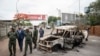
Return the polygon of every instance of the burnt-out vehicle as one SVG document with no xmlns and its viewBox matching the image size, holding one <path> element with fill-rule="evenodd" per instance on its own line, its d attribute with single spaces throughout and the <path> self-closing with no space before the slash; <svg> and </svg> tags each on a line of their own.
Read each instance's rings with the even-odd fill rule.
<svg viewBox="0 0 100 56">
<path fill-rule="evenodd" d="M 65 26 L 55 27 L 56 32 L 54 31 L 56 33 L 54 33 L 50 35 L 45 36 L 42 38 L 40 38 L 39 43 L 39 49 L 40 49 L 51 52 L 56 50 L 69 48 L 72 49 L 77 46 L 81 44 L 83 40 L 86 36 L 85 35 L 87 34 L 84 34 L 85 30 L 84 31 L 79 29 L 78 28 L 77 26 L 73 25 L 69 25 Z"/>
</svg>

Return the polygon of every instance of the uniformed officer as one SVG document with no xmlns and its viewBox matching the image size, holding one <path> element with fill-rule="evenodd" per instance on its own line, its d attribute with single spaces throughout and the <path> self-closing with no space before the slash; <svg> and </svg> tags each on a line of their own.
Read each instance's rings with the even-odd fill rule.
<svg viewBox="0 0 100 56">
<path fill-rule="evenodd" d="M 37 44 L 38 32 L 37 28 L 38 27 L 34 26 L 33 37 L 34 49 L 36 48 Z"/>
<path fill-rule="evenodd" d="M 30 54 L 32 54 L 32 32 L 29 31 L 29 29 L 26 29 L 25 34 L 25 49 L 24 56 L 28 55 L 27 54 L 27 50 L 29 44 L 30 50 Z"/>
<path fill-rule="evenodd" d="M 15 28 L 10 28 L 12 29 L 8 32 L 7 36 L 8 34 L 9 41 L 9 45 L 8 43 L 10 55 L 11 56 L 13 55 L 16 56 L 16 41 L 17 35 L 14 29 Z M 13 49 L 12 50 L 12 48 L 13 48 Z"/>
</svg>

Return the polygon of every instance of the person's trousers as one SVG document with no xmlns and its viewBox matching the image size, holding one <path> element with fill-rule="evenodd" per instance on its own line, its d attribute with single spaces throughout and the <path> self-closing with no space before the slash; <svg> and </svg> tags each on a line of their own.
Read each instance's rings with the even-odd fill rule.
<svg viewBox="0 0 100 56">
<path fill-rule="evenodd" d="M 33 38 L 34 49 L 35 48 L 37 47 L 37 38 Z"/>
<path fill-rule="evenodd" d="M 88 41 L 89 33 L 89 31 L 86 32 L 88 32 L 87 35 L 86 39 L 84 40 Z"/>
<path fill-rule="evenodd" d="M 18 39 L 18 43 L 19 45 L 20 51 L 23 51 L 23 39 Z"/>
<path fill-rule="evenodd" d="M 30 49 L 30 53 L 32 53 L 32 41 L 25 41 L 25 50 L 24 54 L 26 55 L 28 47 L 28 45 Z"/>
<path fill-rule="evenodd" d="M 11 56 L 13 54 L 16 55 L 16 42 L 9 42 L 9 50 Z"/>
</svg>

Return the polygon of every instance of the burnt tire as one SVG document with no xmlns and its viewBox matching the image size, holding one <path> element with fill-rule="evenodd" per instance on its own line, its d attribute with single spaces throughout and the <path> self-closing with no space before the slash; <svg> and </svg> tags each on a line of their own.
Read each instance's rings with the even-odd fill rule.
<svg viewBox="0 0 100 56">
<path fill-rule="evenodd" d="M 52 49 L 53 52 L 56 52 L 62 49 L 62 48 L 61 44 L 57 44 L 53 46 Z"/>
</svg>

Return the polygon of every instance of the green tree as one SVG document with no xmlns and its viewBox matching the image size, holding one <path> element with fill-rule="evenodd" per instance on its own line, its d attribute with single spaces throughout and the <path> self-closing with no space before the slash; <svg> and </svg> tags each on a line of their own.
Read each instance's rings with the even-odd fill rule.
<svg viewBox="0 0 100 56">
<path fill-rule="evenodd" d="M 18 26 L 31 26 L 32 25 L 30 21 L 28 20 L 14 20 L 13 23 Z"/>
<path fill-rule="evenodd" d="M 57 20 L 61 20 L 61 17 L 57 17 Z"/>
<path fill-rule="evenodd" d="M 48 20 L 49 25 L 51 22 L 55 22 L 53 23 L 58 22 L 56 21 L 62 19 L 60 17 L 50 16 L 49 15 Z"/>
<path fill-rule="evenodd" d="M 87 16 L 88 20 L 87 18 L 88 22 L 89 20 L 88 24 L 93 25 L 100 25 L 100 0 L 96 0 L 96 1 L 91 3 L 88 7 L 88 9 L 86 13 L 88 17 Z"/>
<path fill-rule="evenodd" d="M 24 25 L 27 26 L 32 26 L 31 22 L 28 20 L 24 20 Z"/>
<path fill-rule="evenodd" d="M 48 23 L 51 23 L 52 21 L 55 22 L 57 20 L 56 17 L 52 16 L 49 16 L 48 19 Z"/>
<path fill-rule="evenodd" d="M 45 28 L 45 27 L 47 23 L 45 22 L 41 22 L 39 25 Z"/>
</svg>

